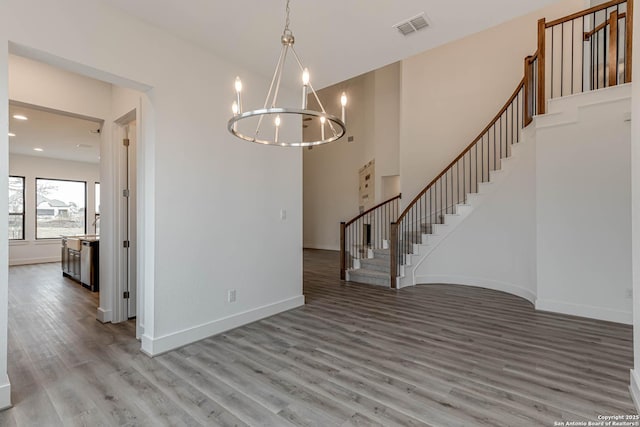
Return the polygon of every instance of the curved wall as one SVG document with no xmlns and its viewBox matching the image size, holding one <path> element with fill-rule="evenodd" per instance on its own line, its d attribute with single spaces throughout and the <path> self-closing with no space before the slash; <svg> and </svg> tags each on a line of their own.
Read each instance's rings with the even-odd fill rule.
<svg viewBox="0 0 640 427">
<path fill-rule="evenodd" d="M 523 141 L 515 148 L 513 158 L 505 162 L 504 175 L 479 197 L 479 202 L 462 222 L 444 238 L 436 248 L 418 264 L 414 271 L 416 284 L 440 283 L 459 284 L 483 287 L 506 292 L 520 296 L 534 303 L 537 297 L 536 278 L 536 268 L 535 177 L 535 142 L 532 137 L 531 130 L 527 129 Z"/>
</svg>

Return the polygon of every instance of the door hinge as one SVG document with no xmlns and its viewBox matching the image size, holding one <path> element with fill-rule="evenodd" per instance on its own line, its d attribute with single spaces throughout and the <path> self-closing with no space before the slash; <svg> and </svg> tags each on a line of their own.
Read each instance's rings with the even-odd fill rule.
<svg viewBox="0 0 640 427">
<path fill-rule="evenodd" d="M 129 240 L 125 240 L 124 242 L 123 240 L 123 247 L 125 248 L 129 248 L 130 246 L 130 242 Z"/>
<path fill-rule="evenodd" d="M 123 144 L 126 148 L 127 147 L 130 145 L 130 140 L 128 138 L 124 138 L 126 139 L 123 139 Z"/>
<path fill-rule="evenodd" d="M 123 294 L 123 298 L 125 299 L 129 299 L 130 297 L 130 292 L 128 291 L 124 291 Z"/>
<path fill-rule="evenodd" d="M 130 191 L 129 189 L 125 189 L 122 191 L 123 197 L 129 198 L 127 197 L 130 197 Z"/>
</svg>

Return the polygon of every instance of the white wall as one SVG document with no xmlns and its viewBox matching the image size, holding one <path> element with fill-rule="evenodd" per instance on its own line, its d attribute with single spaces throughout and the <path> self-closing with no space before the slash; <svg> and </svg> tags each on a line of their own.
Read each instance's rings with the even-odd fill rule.
<svg viewBox="0 0 640 427">
<path fill-rule="evenodd" d="M 144 188 L 143 233 L 145 287 L 145 330 L 142 339 L 144 352 L 156 354 L 210 335 L 302 304 L 302 242 L 301 151 L 259 146 L 235 140 L 226 130 L 235 75 L 241 74 L 247 89 L 245 105 L 259 105 L 269 82 L 233 64 L 97 1 L 62 0 L 54 4 L 34 0 L 2 1 L 1 14 L 12 18 L 1 34 L 0 44 L 29 48 L 27 52 L 55 62 L 68 69 L 115 83 L 137 83 L 151 87 L 142 108 L 141 121 L 151 127 L 139 147 L 144 156 L 141 173 Z M 226 303 L 227 290 L 237 289 L 237 303 Z M 7 68 L 6 57 L 0 56 L 0 71 Z M 0 105 L 6 104 L 8 96 L 0 91 Z M 280 209 L 287 209 L 287 220 L 280 220 Z M 0 296 L 6 291 L 6 281 L 0 285 Z M 298 93 L 289 95 L 291 99 L 299 100 Z M 6 303 L 0 307 L 0 312 L 6 313 Z M 0 85 L 6 87 L 6 75 Z"/>
<path fill-rule="evenodd" d="M 69 112 L 105 120 L 110 118 L 112 85 L 108 83 L 74 73 L 37 61 L 19 55 L 11 54 L 9 60 L 9 99 L 64 112 Z"/>
<path fill-rule="evenodd" d="M 584 9 L 585 0 L 566 0 L 492 28 L 417 55 L 392 65 L 319 91 L 323 100 L 334 100 L 343 89 L 350 94 L 348 121 L 349 132 L 356 132 L 355 148 L 339 143 L 304 151 L 304 247 L 339 250 L 339 223 L 358 215 L 357 170 L 372 158 L 376 159 L 376 202 L 382 201 L 382 176 L 399 175 L 403 207 L 469 144 L 494 116 L 515 89 L 524 73 L 524 57 L 535 52 L 537 40 L 537 20 L 542 17 L 553 19 Z"/>
<path fill-rule="evenodd" d="M 523 134 L 522 142 L 513 147 L 514 158 L 504 161 L 504 171 L 497 180 L 492 178 L 493 183 L 486 194 L 480 196 L 479 203 L 464 221 L 455 228 L 415 269 L 415 284 L 443 283 L 472 285 L 511 293 L 525 298 L 534 303 L 537 295 L 536 284 L 536 172 L 535 153 L 536 145 L 535 132 L 528 128 Z"/>
<path fill-rule="evenodd" d="M 538 299 L 535 307 L 539 309 L 626 323 L 632 322 L 631 307 L 631 226 L 630 125 L 627 120 L 630 109 L 630 87 L 626 85 L 550 101 L 549 112 L 562 111 L 561 115 L 547 115 L 537 119 L 537 237 L 537 257 Z M 582 102 L 583 106 L 576 108 L 575 104 Z"/>
<path fill-rule="evenodd" d="M 100 181 L 100 170 L 98 164 L 63 160 L 41 157 L 10 154 L 9 159 L 9 174 L 15 176 L 21 176 L 25 178 L 25 239 L 9 242 L 9 265 L 30 264 L 44 262 L 55 262 L 60 260 L 61 253 L 60 251 L 61 243 L 60 239 L 36 240 L 35 222 L 36 200 L 35 179 L 40 178 L 85 181 L 87 190 L 86 208 L 87 216 L 87 234 L 94 234 L 93 224 L 95 213 L 95 183 Z"/>
<path fill-rule="evenodd" d="M 550 101 L 549 114 L 537 118 L 524 132 L 525 140 L 514 149 L 514 158 L 505 162 L 506 176 L 501 175 L 486 193 L 479 195 L 481 202 L 415 269 L 415 283 L 450 283 L 484 287 L 508 292 L 524 297 L 535 303 L 536 309 L 631 324 L 631 226 L 630 126 L 627 120 L 630 109 L 630 85 L 624 85 Z"/>
<path fill-rule="evenodd" d="M 304 150 L 304 247 L 334 250 L 339 250 L 339 223 L 350 219 L 359 213 L 359 169 L 375 158 L 375 204 L 382 201 L 382 177 L 399 174 L 399 92 L 400 64 L 396 63 L 317 92 L 329 114 L 340 115 L 339 102 L 340 95 L 344 90 L 348 95 L 347 118 L 347 135 L 355 138 L 353 143 L 347 142 L 347 137 L 337 142 L 315 147 L 311 150 Z M 317 135 L 319 130 L 307 128 L 305 132 L 305 139 Z"/>
<path fill-rule="evenodd" d="M 399 175 L 400 98 L 400 76 L 401 64 L 399 62 L 374 71 L 374 113 L 373 120 L 368 123 L 373 127 L 374 156 L 376 160 L 375 171 L 375 202 L 379 203 L 385 200 L 382 193 L 383 187 L 382 183 L 383 177 Z M 390 197 L 399 194 L 397 192 Z"/>
<path fill-rule="evenodd" d="M 524 58 L 536 52 L 537 36 L 537 20 L 545 16 L 549 21 L 583 9 L 584 0 L 568 0 L 559 2 L 535 12 L 402 61 L 401 87 L 400 150 L 400 171 L 404 206 L 421 190 L 469 144 L 489 122 L 504 104 L 524 75 Z"/>
</svg>

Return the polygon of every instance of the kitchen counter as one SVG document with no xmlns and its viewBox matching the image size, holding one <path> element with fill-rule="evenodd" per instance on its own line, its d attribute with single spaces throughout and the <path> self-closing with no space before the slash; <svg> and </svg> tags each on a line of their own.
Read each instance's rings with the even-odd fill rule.
<svg viewBox="0 0 640 427">
<path fill-rule="evenodd" d="M 74 235 L 70 236 L 62 236 L 61 260 L 62 274 L 94 292 L 99 291 L 99 236 L 95 235 Z"/>
</svg>

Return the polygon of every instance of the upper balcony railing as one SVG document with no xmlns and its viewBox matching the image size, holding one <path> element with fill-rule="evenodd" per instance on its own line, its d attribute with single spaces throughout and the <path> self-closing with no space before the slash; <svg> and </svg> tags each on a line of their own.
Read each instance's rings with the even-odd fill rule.
<svg viewBox="0 0 640 427">
<path fill-rule="evenodd" d="M 631 63 L 633 16 L 633 0 L 615 0 L 547 23 L 544 18 L 538 21 L 538 55 L 539 63 L 536 71 L 538 80 L 537 113 L 544 114 L 546 110 L 546 100 L 630 82 L 632 68 Z"/>
</svg>

